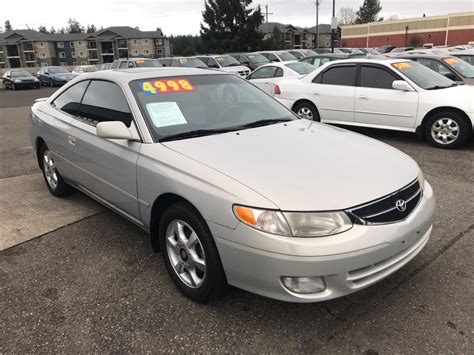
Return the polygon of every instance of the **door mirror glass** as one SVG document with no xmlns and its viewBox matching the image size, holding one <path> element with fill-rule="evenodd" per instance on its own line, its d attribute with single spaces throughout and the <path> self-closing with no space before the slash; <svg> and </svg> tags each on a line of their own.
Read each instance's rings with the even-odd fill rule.
<svg viewBox="0 0 474 355">
<path fill-rule="evenodd" d="M 109 121 L 107 122 L 101 122 L 97 123 L 96 128 L 97 136 L 108 139 L 117 139 L 132 140 L 136 138 L 130 129 L 121 121 Z"/>
<path fill-rule="evenodd" d="M 402 80 L 394 80 L 392 84 L 393 89 L 403 91 L 413 91 L 413 89 L 406 81 Z"/>
</svg>

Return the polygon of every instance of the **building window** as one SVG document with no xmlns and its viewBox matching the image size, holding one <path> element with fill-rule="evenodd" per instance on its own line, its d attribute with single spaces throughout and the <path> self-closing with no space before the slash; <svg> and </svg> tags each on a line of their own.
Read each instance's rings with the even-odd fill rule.
<svg viewBox="0 0 474 355">
<path fill-rule="evenodd" d="M 157 55 L 161 55 L 162 57 L 163 53 L 163 49 L 161 48 L 157 48 L 156 51 Z"/>
<path fill-rule="evenodd" d="M 77 64 L 77 62 L 73 62 L 73 66 L 76 66 Z"/>
<path fill-rule="evenodd" d="M 64 42 L 58 42 L 57 45 L 58 48 L 64 48 Z"/>
<path fill-rule="evenodd" d="M 44 52 L 40 52 L 39 55 L 40 58 L 46 58 L 46 53 Z"/>
<path fill-rule="evenodd" d="M 82 46 L 82 41 L 79 41 L 78 44 L 80 46 Z"/>
<path fill-rule="evenodd" d="M 70 47 L 73 48 L 74 48 L 74 42 L 70 42 Z"/>
<path fill-rule="evenodd" d="M 81 64 L 82 65 L 87 65 L 87 62 L 82 61 Z"/>
<path fill-rule="evenodd" d="M 65 62 L 61 62 L 61 66 L 67 66 L 67 63 Z"/>
<path fill-rule="evenodd" d="M 85 52 L 81 52 L 83 51 L 79 52 L 80 59 L 81 58 L 85 58 Z"/>
<path fill-rule="evenodd" d="M 139 51 L 137 49 L 133 49 L 132 53 L 134 57 L 135 56 L 138 56 L 139 55 Z"/>
<path fill-rule="evenodd" d="M 41 67 L 45 67 L 49 64 L 44 62 L 42 64 L 41 62 Z"/>
<path fill-rule="evenodd" d="M 59 52 L 59 58 L 66 58 L 66 53 L 64 52 Z"/>
<path fill-rule="evenodd" d="M 148 39 L 142 39 L 142 44 L 147 45 L 148 45 L 149 42 Z"/>
<path fill-rule="evenodd" d="M 72 58 L 76 58 L 76 56 L 75 51 L 71 51 L 71 54 Z"/>
<path fill-rule="evenodd" d="M 144 49 L 144 55 L 149 55 L 150 54 L 150 50 L 148 49 Z"/>
<path fill-rule="evenodd" d="M 155 42 L 156 45 L 161 46 L 163 45 L 163 39 L 159 38 L 161 39 L 156 39 Z"/>
<path fill-rule="evenodd" d="M 137 45 L 137 40 L 135 39 L 131 42 L 135 45 Z"/>
<path fill-rule="evenodd" d="M 44 48 L 44 42 L 38 42 L 38 48 Z"/>
</svg>

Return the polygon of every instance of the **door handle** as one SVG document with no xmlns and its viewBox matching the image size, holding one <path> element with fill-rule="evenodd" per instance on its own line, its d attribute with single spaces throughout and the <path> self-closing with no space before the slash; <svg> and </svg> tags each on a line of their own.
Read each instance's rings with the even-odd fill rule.
<svg viewBox="0 0 474 355">
<path fill-rule="evenodd" d="M 313 92 L 313 95 L 318 96 L 321 94 L 318 92 Z"/>
<path fill-rule="evenodd" d="M 362 100 L 368 100 L 369 99 L 368 96 L 359 96 L 359 99 Z"/>
<path fill-rule="evenodd" d="M 76 144 L 76 138 L 72 136 L 68 135 L 67 140 L 69 144 L 74 145 Z"/>
</svg>

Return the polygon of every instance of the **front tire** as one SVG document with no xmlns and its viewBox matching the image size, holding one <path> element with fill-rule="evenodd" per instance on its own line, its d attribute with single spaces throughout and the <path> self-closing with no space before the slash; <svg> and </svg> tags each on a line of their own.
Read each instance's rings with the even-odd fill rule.
<svg viewBox="0 0 474 355">
<path fill-rule="evenodd" d="M 72 187 L 66 183 L 57 170 L 51 153 L 45 144 L 43 144 L 40 149 L 39 156 L 41 160 L 41 167 L 43 174 L 44 179 L 49 190 L 54 196 L 59 197 L 64 197 L 70 195 L 73 191 Z"/>
<path fill-rule="evenodd" d="M 320 121 L 320 117 L 318 112 L 316 108 L 312 103 L 308 102 L 305 101 L 298 104 L 293 108 L 293 110 L 297 115 L 299 118 L 303 119 L 307 119 L 313 121 Z"/>
<path fill-rule="evenodd" d="M 162 215 L 159 226 L 159 241 L 165 265 L 170 276 L 181 293 L 195 302 L 204 303 L 221 298 L 226 290 L 227 283 L 225 275 L 214 240 L 206 223 L 196 210 L 186 203 L 177 203 L 168 208 Z"/>
<path fill-rule="evenodd" d="M 49 85 L 50 87 L 54 87 L 54 83 L 52 79 L 49 79 Z"/>
<path fill-rule="evenodd" d="M 466 144 L 472 132 L 472 128 L 464 118 L 459 114 L 455 112 L 445 111 L 436 114 L 429 118 L 425 127 L 425 136 L 433 146 L 445 149 L 451 149 L 460 147 Z"/>
</svg>

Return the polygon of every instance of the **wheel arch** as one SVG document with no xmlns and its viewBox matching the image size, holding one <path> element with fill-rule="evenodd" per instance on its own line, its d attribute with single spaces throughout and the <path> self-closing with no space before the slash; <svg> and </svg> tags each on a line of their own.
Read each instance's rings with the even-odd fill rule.
<svg viewBox="0 0 474 355">
<path fill-rule="evenodd" d="M 459 114 L 468 123 L 471 128 L 472 131 L 473 128 L 472 123 L 467 114 L 462 110 L 458 108 L 449 106 L 441 106 L 443 107 L 438 107 L 433 109 L 427 113 L 425 115 L 421 123 L 416 129 L 417 134 L 421 136 L 423 136 L 425 131 L 426 125 L 426 124 L 431 117 L 436 114 L 443 112 L 450 112 Z"/>
<path fill-rule="evenodd" d="M 303 99 L 298 99 L 298 100 L 294 102 L 291 108 L 292 112 L 293 110 L 293 113 L 296 106 L 302 103 L 307 103 L 314 107 L 319 116 L 320 114 L 320 113 L 315 103 L 309 99 L 305 98 L 301 98 Z"/>
<path fill-rule="evenodd" d="M 163 193 L 155 199 L 151 208 L 150 221 L 149 227 L 152 247 L 155 252 L 160 252 L 159 243 L 158 239 L 159 225 L 161 217 L 168 207 L 172 205 L 180 202 L 185 204 L 189 207 L 193 209 L 203 220 L 205 220 L 202 215 L 193 203 L 192 203 L 187 199 L 177 194 L 173 193 Z"/>
<path fill-rule="evenodd" d="M 39 168 L 42 170 L 43 168 L 42 159 L 40 156 L 40 149 L 42 145 L 46 145 L 45 141 L 40 137 L 37 137 L 35 140 L 35 144 L 36 156 Z"/>
</svg>

